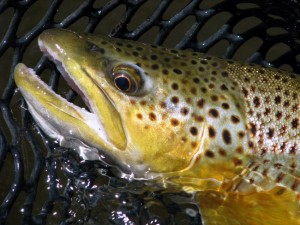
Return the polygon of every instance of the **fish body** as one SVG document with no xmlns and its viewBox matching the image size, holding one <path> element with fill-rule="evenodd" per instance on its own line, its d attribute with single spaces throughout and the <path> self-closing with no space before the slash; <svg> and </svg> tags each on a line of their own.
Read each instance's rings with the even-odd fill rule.
<svg viewBox="0 0 300 225">
<path fill-rule="evenodd" d="M 300 224 L 298 195 L 300 191 L 299 173 L 300 133 L 300 76 L 284 71 L 230 61 L 194 52 L 171 49 L 130 41 L 89 34 L 78 34 L 68 30 L 55 29 L 44 32 L 39 38 L 40 48 L 56 65 L 68 83 L 82 98 L 88 107 L 89 112 L 67 101 L 55 93 L 35 75 L 34 71 L 21 64 L 17 65 L 15 72 L 15 80 L 28 105 L 29 110 L 42 129 L 50 136 L 58 140 L 62 146 L 74 148 L 86 160 L 102 160 L 118 166 L 122 170 L 135 178 L 151 179 L 160 177 L 164 182 L 179 185 L 186 191 L 197 193 L 196 197 L 205 224 L 280 224 L 284 221 L 288 221 L 292 224 Z"/>
</svg>

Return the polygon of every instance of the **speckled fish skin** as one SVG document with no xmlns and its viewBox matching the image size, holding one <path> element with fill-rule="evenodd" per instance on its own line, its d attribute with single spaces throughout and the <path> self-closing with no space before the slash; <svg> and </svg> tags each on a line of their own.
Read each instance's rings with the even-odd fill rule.
<svg viewBox="0 0 300 225">
<path fill-rule="evenodd" d="M 95 35 L 77 34 L 71 31 L 52 29 L 44 32 L 39 38 L 41 49 L 59 66 L 67 81 L 76 89 L 86 102 L 103 132 L 97 136 L 94 129 L 89 130 L 90 124 L 85 122 L 85 114 L 72 105 L 67 105 L 80 115 L 80 123 L 76 121 L 81 130 L 76 133 L 74 128 L 74 139 L 79 139 L 95 153 L 90 159 L 95 159 L 95 155 L 104 152 L 114 158 L 117 165 L 132 172 L 134 177 L 149 179 L 161 176 L 165 183 L 175 183 L 187 191 L 196 191 L 203 220 L 207 224 L 281 224 L 285 222 L 292 224 L 299 224 L 299 203 L 296 196 L 300 193 L 300 172 L 298 168 L 300 147 L 300 113 L 299 104 L 300 76 L 284 71 L 239 63 L 221 59 L 194 52 L 170 49 L 131 41 L 121 40 Z M 15 79 L 24 97 L 30 104 L 30 110 L 38 122 L 36 114 L 45 115 L 36 112 L 35 101 L 53 118 L 55 129 L 51 130 L 40 122 L 40 126 L 49 133 L 59 130 L 53 137 L 63 136 L 63 125 L 72 128 L 74 115 L 64 123 L 64 114 L 56 116 L 57 107 L 48 111 L 49 104 L 43 103 L 52 99 L 62 104 L 62 100 L 49 90 L 45 84 L 40 86 L 50 97 L 45 100 L 36 95 L 39 90 L 31 91 L 35 87 L 26 81 L 30 73 L 22 64 L 16 68 Z M 117 75 L 125 76 L 133 85 L 128 91 L 122 91 L 116 82 Z M 64 146 L 68 146 L 65 141 L 60 143 Z"/>
</svg>

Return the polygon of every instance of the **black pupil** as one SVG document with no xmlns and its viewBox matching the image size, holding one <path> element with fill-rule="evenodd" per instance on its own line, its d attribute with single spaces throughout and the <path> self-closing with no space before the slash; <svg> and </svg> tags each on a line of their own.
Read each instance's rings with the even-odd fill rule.
<svg viewBox="0 0 300 225">
<path fill-rule="evenodd" d="M 116 85 L 120 90 L 124 91 L 128 91 L 130 88 L 130 81 L 128 80 L 129 79 L 123 76 L 118 76 L 120 77 L 115 78 L 115 80 L 114 80 Z"/>
</svg>

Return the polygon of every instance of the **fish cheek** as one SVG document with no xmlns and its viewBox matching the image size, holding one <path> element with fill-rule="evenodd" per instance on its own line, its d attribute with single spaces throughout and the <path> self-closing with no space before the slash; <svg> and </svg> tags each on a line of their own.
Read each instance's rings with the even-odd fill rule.
<svg viewBox="0 0 300 225">
<path fill-rule="evenodd" d="M 164 120 L 158 121 L 160 115 L 152 114 L 150 113 L 145 115 L 137 111 L 136 116 L 133 120 L 128 119 L 126 122 L 128 124 L 127 129 L 127 136 L 129 136 L 130 144 L 132 146 L 137 150 L 138 150 L 142 158 L 141 160 L 154 172 L 161 173 L 179 171 L 189 166 L 193 153 L 187 151 L 191 151 L 190 143 L 187 141 L 185 144 L 182 140 L 182 131 L 179 124 L 176 130 L 169 127 L 171 125 Z M 146 122 L 140 122 L 144 120 Z"/>
</svg>

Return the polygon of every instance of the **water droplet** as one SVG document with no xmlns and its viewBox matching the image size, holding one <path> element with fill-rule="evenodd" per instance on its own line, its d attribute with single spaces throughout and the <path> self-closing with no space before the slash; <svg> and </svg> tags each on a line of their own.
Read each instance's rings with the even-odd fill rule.
<svg viewBox="0 0 300 225">
<path fill-rule="evenodd" d="M 186 212 L 189 216 L 193 217 L 197 216 L 197 213 L 194 209 L 188 208 L 187 207 Z"/>
</svg>

